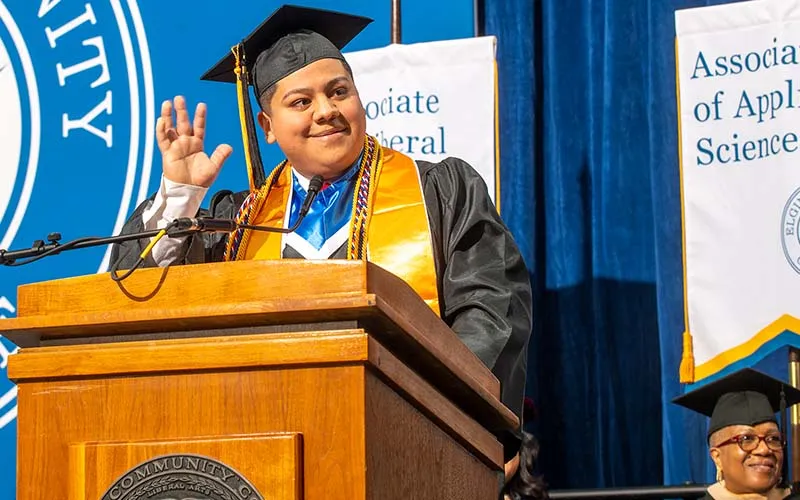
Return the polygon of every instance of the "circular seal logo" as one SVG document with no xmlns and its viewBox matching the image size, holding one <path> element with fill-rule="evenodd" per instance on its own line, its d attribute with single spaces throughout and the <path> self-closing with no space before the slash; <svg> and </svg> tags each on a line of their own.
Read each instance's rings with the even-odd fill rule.
<svg viewBox="0 0 800 500">
<path fill-rule="evenodd" d="M 179 455 L 175 454 L 157 457 L 139 465 L 127 472 L 114 483 L 103 496 L 102 500 L 262 500 L 264 499 L 251 484 L 236 471 L 222 463 L 204 456 L 194 455 Z"/>
<path fill-rule="evenodd" d="M 792 194 L 786 203 L 782 213 L 781 224 L 781 238 L 784 253 L 788 262 L 795 271 L 800 275 L 800 189 L 796 189 Z"/>
<path fill-rule="evenodd" d="M 0 123 L 0 248 L 23 247 L 53 231 L 62 231 L 67 238 L 91 235 L 118 234 L 131 208 L 146 197 L 153 153 L 154 107 L 153 83 L 149 51 L 142 20 L 136 1 L 107 0 L 15 2 L 0 1 L 0 110 L 4 116 Z M 73 274 L 85 274 L 106 269 L 109 249 L 100 248 L 63 257 Z"/>
</svg>

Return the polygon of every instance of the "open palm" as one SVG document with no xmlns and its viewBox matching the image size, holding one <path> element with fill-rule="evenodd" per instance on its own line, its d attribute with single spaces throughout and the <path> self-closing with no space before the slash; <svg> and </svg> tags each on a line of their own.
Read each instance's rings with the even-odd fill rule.
<svg viewBox="0 0 800 500">
<path fill-rule="evenodd" d="M 204 152 L 204 145 L 207 109 L 205 104 L 201 103 L 197 105 L 194 118 L 191 122 L 185 100 L 182 96 L 177 96 L 174 100 L 175 119 L 173 122 L 173 103 L 168 100 L 162 104 L 161 115 L 156 124 L 156 139 L 162 158 L 164 176 L 171 181 L 178 183 L 209 187 L 217 177 L 225 161 L 232 152 L 231 146 L 224 144 L 218 146 L 210 156 Z"/>
</svg>

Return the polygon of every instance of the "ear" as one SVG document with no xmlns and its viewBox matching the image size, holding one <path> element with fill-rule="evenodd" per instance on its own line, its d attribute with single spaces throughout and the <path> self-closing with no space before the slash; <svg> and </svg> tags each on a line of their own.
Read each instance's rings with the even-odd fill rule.
<svg viewBox="0 0 800 500">
<path fill-rule="evenodd" d="M 722 469 L 721 453 L 720 448 L 712 447 L 709 452 L 710 457 L 718 470 Z"/>
<path fill-rule="evenodd" d="M 257 119 L 260 126 L 263 129 L 267 143 L 272 144 L 276 142 L 276 138 L 274 134 L 271 122 L 271 119 L 267 113 L 263 111 L 260 111 L 257 116 Z"/>
</svg>

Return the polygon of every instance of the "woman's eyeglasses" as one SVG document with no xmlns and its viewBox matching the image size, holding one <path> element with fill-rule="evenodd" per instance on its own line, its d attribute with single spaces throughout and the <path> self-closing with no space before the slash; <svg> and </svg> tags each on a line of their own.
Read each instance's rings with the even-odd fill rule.
<svg viewBox="0 0 800 500">
<path fill-rule="evenodd" d="M 730 444 L 736 443 L 743 451 L 748 452 L 752 451 L 758 448 L 762 439 L 769 449 L 775 451 L 779 451 L 783 449 L 784 445 L 782 434 L 770 434 L 765 436 L 761 436 L 753 434 L 739 434 L 715 446 L 718 447 Z"/>
</svg>

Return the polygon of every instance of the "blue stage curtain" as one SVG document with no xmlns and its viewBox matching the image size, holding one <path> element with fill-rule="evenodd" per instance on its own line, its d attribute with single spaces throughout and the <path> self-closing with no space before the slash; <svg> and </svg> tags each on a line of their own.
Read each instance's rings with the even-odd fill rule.
<svg viewBox="0 0 800 500">
<path fill-rule="evenodd" d="M 485 0 L 478 5 L 484 34 L 497 36 L 500 93 L 501 211 L 522 248 L 535 287 L 535 329 L 529 357 L 528 392 L 538 405 L 538 418 L 531 425 L 541 442 L 541 468 L 552 489 L 669 484 L 711 480 L 705 443 L 705 421 L 669 403 L 682 390 L 677 378 L 684 326 L 674 44 L 674 10 L 724 2 L 677 0 Z"/>
</svg>

